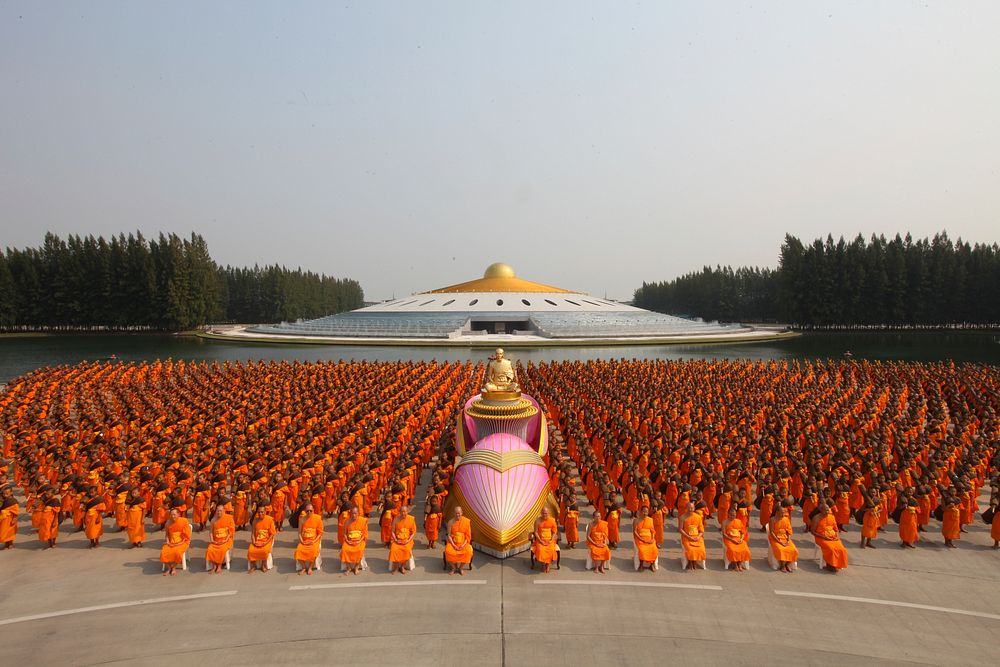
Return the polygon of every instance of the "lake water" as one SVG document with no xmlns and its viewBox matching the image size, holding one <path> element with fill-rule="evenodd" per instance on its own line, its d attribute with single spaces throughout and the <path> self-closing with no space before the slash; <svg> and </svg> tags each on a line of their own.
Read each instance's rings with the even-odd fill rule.
<svg viewBox="0 0 1000 667">
<path fill-rule="evenodd" d="M 165 335 L 62 335 L 41 337 L 0 337 L 0 383 L 39 367 L 108 358 L 113 355 L 124 361 L 164 359 L 207 360 L 243 360 L 254 359 L 297 360 L 479 360 L 487 358 L 491 352 L 485 349 L 449 348 L 279 345 L 209 341 L 197 338 Z M 619 358 L 663 359 L 718 358 L 762 360 L 766 359 L 840 358 L 850 350 L 856 358 L 925 361 L 952 360 L 1000 365 L 1000 335 L 994 333 L 934 332 L 924 333 L 807 334 L 787 341 L 747 344 L 615 347 L 513 349 L 510 356 L 523 361 L 572 360 Z"/>
</svg>

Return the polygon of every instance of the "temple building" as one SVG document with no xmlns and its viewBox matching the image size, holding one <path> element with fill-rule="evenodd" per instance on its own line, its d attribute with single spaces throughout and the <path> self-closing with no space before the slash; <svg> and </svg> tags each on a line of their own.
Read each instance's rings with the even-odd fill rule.
<svg viewBox="0 0 1000 667">
<path fill-rule="evenodd" d="M 493 263 L 480 278 L 380 303 L 352 311 L 309 320 L 253 327 L 229 334 L 260 339 L 294 339 L 318 342 L 361 344 L 448 344 L 459 345 L 634 344 L 694 343 L 773 339 L 784 334 L 739 325 L 712 323 L 661 314 L 583 293 L 530 281 L 518 276 L 509 264 Z"/>
</svg>

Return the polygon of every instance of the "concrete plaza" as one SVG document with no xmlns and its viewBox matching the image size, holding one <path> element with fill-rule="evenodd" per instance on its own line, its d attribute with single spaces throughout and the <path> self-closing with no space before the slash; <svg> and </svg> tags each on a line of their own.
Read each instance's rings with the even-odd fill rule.
<svg viewBox="0 0 1000 667">
<path fill-rule="evenodd" d="M 916 551 L 899 549 L 893 523 L 872 549 L 857 549 L 858 526 L 843 535 L 850 551 L 850 568 L 836 575 L 822 572 L 813 559 L 813 541 L 800 533 L 795 537 L 800 550 L 799 572 L 790 575 L 771 571 L 767 566 L 764 534 L 753 533 L 754 562 L 749 573 L 723 571 L 718 529 L 713 521 L 708 531 L 709 570 L 681 572 L 676 530 L 668 531 L 659 572 L 633 572 L 630 537 L 615 551 L 610 574 L 599 576 L 585 569 L 585 549 L 562 550 L 562 568 L 545 575 L 531 571 L 527 553 L 503 562 L 478 554 L 464 578 L 443 573 L 440 550 L 428 550 L 421 535 L 415 550 L 416 571 L 406 576 L 387 574 L 387 550 L 372 545 L 379 531 L 373 518 L 367 559 L 371 569 L 356 577 L 339 574 L 335 520 L 328 520 L 322 573 L 297 577 L 292 558 L 296 533 L 287 527 L 274 546 L 275 572 L 246 574 L 246 532 L 237 534 L 232 571 L 214 575 L 204 572 L 205 533 L 195 533 L 189 553 L 189 570 L 174 577 L 161 577 L 158 555 L 163 533 L 151 533 L 143 549 L 130 550 L 120 533 L 107 533 L 100 550 L 89 550 L 81 533 L 61 535 L 58 548 L 43 552 L 24 514 L 16 550 L 0 553 L 0 640 L 4 664 L 141 665 L 211 664 L 490 665 L 672 664 L 687 660 L 701 664 L 975 664 L 995 661 L 995 638 L 1000 628 L 1000 553 L 992 550 L 987 525 L 974 524 L 955 550 L 944 549 L 938 533 L 929 533 Z"/>
</svg>

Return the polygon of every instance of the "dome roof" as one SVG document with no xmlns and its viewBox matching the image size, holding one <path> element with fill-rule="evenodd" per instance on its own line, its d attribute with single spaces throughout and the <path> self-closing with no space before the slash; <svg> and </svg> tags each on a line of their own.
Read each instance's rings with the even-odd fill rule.
<svg viewBox="0 0 1000 667">
<path fill-rule="evenodd" d="M 576 293 L 564 289 L 538 283 L 517 277 L 513 268 L 506 263 L 496 262 L 487 267 L 482 278 L 433 290 L 427 293 L 469 293 L 478 292 L 495 293 L 499 292 L 522 293 Z"/>
</svg>

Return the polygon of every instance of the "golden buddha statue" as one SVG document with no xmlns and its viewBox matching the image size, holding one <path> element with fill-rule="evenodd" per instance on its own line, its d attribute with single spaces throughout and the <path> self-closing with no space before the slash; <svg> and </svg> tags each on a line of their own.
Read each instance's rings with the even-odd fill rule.
<svg viewBox="0 0 1000 667">
<path fill-rule="evenodd" d="M 497 348 L 495 352 L 495 357 L 487 365 L 484 384 L 482 391 L 484 395 L 495 394 L 514 394 L 515 398 L 520 395 L 520 387 L 516 380 L 516 372 L 510 360 L 505 358 L 503 349 Z"/>
</svg>

